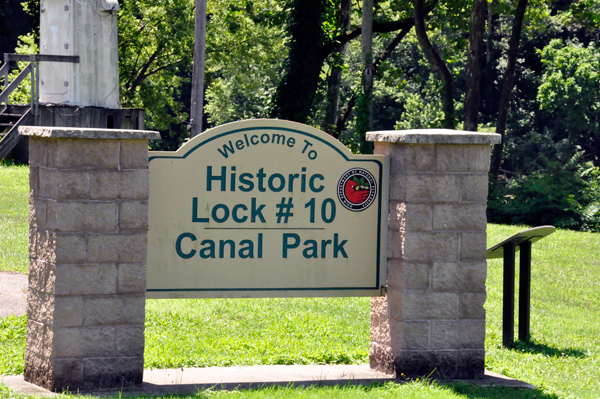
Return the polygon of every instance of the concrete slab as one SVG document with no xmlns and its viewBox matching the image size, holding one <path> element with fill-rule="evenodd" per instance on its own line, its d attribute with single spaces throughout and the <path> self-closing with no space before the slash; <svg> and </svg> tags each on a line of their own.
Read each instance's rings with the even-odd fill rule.
<svg viewBox="0 0 600 399">
<path fill-rule="evenodd" d="M 295 386 L 363 384 L 380 383 L 396 381 L 393 376 L 371 370 L 368 365 L 305 365 L 283 366 L 269 366 L 188 368 L 179 369 L 149 370 L 144 371 L 144 379 L 142 384 L 134 389 L 125 389 L 121 391 L 123 396 L 146 394 L 191 394 L 208 388 L 221 390 L 246 389 L 277 385 L 286 386 L 291 384 Z M 485 387 L 500 386 L 536 390 L 533 385 L 488 371 L 486 371 L 484 378 L 473 381 L 466 381 Z M 6 376 L 0 378 L 0 383 L 4 384 L 11 389 L 24 393 L 44 397 L 57 397 L 58 395 L 24 381 L 23 376 Z M 96 392 L 80 392 L 94 396 L 105 397 L 116 396 L 120 393 L 114 390 Z"/>
<path fill-rule="evenodd" d="M 26 302 L 27 292 L 28 276 L 24 274 L 9 272 L 0 272 L 0 318 L 12 315 L 19 316 L 26 314 Z"/>
</svg>

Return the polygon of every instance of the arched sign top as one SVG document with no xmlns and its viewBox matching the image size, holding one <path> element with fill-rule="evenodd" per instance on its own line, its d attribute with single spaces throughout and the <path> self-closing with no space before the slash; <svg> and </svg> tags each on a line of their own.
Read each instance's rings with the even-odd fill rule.
<svg viewBox="0 0 600 399">
<path fill-rule="evenodd" d="M 159 155 L 151 155 L 151 159 L 158 157 L 173 157 L 186 158 L 210 143 L 217 142 L 221 143 L 219 153 L 226 158 L 247 149 L 259 146 L 264 150 L 264 146 L 271 146 L 271 149 L 275 149 L 279 146 L 287 146 L 291 148 L 299 148 L 302 153 L 312 157 L 316 153 L 311 140 L 327 145 L 335 153 L 347 160 L 364 158 L 353 154 L 340 141 L 325 133 L 313 127 L 295 122 L 275 119 L 254 119 L 228 123 L 208 130 L 198 135 L 186 143 L 175 152 L 163 152 Z M 297 136 L 304 137 L 305 141 L 298 142 Z"/>
<path fill-rule="evenodd" d="M 195 137 L 175 152 L 149 152 L 150 187 L 149 214 L 148 298 L 172 297 L 379 296 L 386 277 L 387 193 L 388 158 L 378 155 L 354 155 L 338 141 L 322 131 L 299 123 L 277 120 L 250 120 L 227 124 L 211 129 Z"/>
</svg>

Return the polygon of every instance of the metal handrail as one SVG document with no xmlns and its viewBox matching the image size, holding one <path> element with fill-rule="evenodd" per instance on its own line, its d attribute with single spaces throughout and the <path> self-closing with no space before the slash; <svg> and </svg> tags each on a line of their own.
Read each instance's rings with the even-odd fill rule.
<svg viewBox="0 0 600 399">
<path fill-rule="evenodd" d="M 7 85 L 5 85 L 5 89 L 0 93 L 0 103 L 4 102 L 8 105 L 8 97 L 31 72 L 32 72 L 33 68 L 30 62 L 19 74 L 14 80 Z"/>
<path fill-rule="evenodd" d="M 0 74 L 3 74 L 5 78 L 5 88 L 0 94 L 0 105 L 3 101 L 6 107 L 9 103 L 9 96 L 27 76 L 31 72 L 31 107 L 33 115 L 37 115 L 37 110 L 39 103 L 39 62 L 53 62 L 80 63 L 80 56 L 74 56 L 55 55 L 45 54 L 20 54 L 4 53 L 4 64 L 0 69 Z M 19 61 L 30 62 L 9 85 L 8 78 L 9 69 L 8 65 L 10 61 Z"/>
</svg>

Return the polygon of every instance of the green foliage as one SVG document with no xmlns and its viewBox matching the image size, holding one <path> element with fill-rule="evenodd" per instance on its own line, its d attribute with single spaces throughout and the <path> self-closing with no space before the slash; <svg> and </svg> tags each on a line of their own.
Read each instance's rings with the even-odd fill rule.
<svg viewBox="0 0 600 399">
<path fill-rule="evenodd" d="M 19 104 L 28 104 L 31 100 L 31 74 L 29 74 L 18 86 L 9 97 L 9 102 Z M 35 54 L 39 52 L 39 48 L 35 39 L 32 33 L 24 36 L 20 36 L 18 40 L 18 45 L 14 52 L 17 54 Z M 27 66 L 28 62 L 18 62 L 16 67 L 9 75 L 9 82 L 12 82 L 23 69 Z"/>
<path fill-rule="evenodd" d="M 207 26 L 206 73 L 206 100 L 205 110 L 210 124 L 214 126 L 238 120 L 256 118 L 265 118 L 270 114 L 273 106 L 273 97 L 278 83 L 283 61 L 287 55 L 284 27 L 284 8 L 281 2 L 267 1 L 241 2 L 232 0 L 208 1 L 208 11 L 210 20 Z"/>
<path fill-rule="evenodd" d="M 26 316 L 16 317 L 12 315 L 8 317 L 0 318 L 0 375 L 8 375 L 23 374 L 24 363 L 26 328 Z"/>
<path fill-rule="evenodd" d="M 539 156 L 538 162 L 541 167 L 526 174 L 504 177 L 497 183 L 490 183 L 490 190 L 488 212 L 488 220 L 497 223 L 519 224 L 524 223 L 534 226 L 549 225 L 577 230 L 600 232 L 600 178 L 599 169 L 590 162 L 579 164 L 583 154 L 580 152 L 564 165 L 557 161 L 552 161 L 543 156 Z"/>
<path fill-rule="evenodd" d="M 541 110 L 552 119 L 548 127 L 553 131 L 556 139 L 566 138 L 572 143 L 582 146 L 593 159 L 598 160 L 600 155 L 600 96 L 598 92 L 600 85 L 600 52 L 592 42 L 586 47 L 576 41 L 564 43 L 561 39 L 553 39 L 540 53 L 544 71 L 537 95 Z"/>
<path fill-rule="evenodd" d="M 176 149 L 189 134 L 185 129 L 188 120 L 189 98 L 183 98 L 183 86 L 191 77 L 191 68 L 193 55 L 194 5 L 193 0 L 169 0 L 158 2 L 147 0 L 133 0 L 122 3 L 119 15 L 119 48 L 120 98 L 123 106 L 145 108 L 147 113 L 146 118 L 147 128 L 163 131 L 163 140 L 158 140 L 151 144 L 163 149 Z"/>
</svg>

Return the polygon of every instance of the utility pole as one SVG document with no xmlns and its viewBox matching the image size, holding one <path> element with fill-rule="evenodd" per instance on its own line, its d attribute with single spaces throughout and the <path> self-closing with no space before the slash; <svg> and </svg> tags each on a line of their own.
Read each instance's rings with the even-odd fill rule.
<svg viewBox="0 0 600 399">
<path fill-rule="evenodd" d="M 193 72 L 192 83 L 191 106 L 190 116 L 191 124 L 190 138 L 194 137 L 202 132 L 203 102 L 203 91 L 204 75 L 205 53 L 206 19 L 206 0 L 196 0 L 195 19 L 194 46 Z"/>
</svg>

